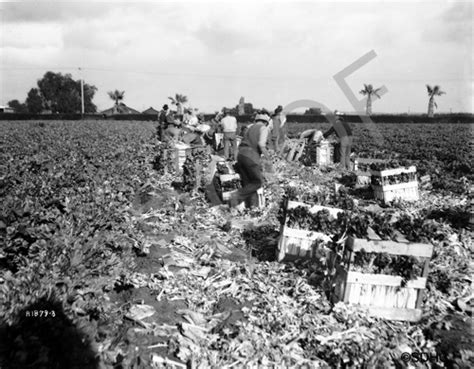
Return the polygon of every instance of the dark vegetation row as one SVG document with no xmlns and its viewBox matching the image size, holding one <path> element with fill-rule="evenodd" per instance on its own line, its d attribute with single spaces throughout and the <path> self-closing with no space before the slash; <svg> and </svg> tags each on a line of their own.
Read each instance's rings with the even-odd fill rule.
<svg viewBox="0 0 474 369">
<path fill-rule="evenodd" d="M 94 120 L 101 120 L 105 119 L 109 120 L 132 121 L 156 121 L 158 116 L 151 114 L 120 114 L 107 116 L 103 114 L 86 114 L 83 116 L 77 113 L 71 114 L 42 114 L 20 113 L 1 113 L 0 120 L 79 120 L 83 119 Z M 374 123 L 431 123 L 435 124 L 460 123 L 474 123 L 474 115 L 470 114 L 440 114 L 430 118 L 425 115 L 397 115 L 382 114 L 378 115 L 371 115 L 370 118 Z M 324 123 L 328 121 L 324 115 L 292 114 L 287 115 L 288 122 L 299 123 Z M 355 115 L 344 115 L 345 120 L 352 123 L 362 123 L 363 116 Z M 252 115 L 242 115 L 236 117 L 239 123 L 244 123 L 251 122 L 253 117 Z M 215 114 L 204 114 L 204 120 L 211 120 Z"/>
</svg>

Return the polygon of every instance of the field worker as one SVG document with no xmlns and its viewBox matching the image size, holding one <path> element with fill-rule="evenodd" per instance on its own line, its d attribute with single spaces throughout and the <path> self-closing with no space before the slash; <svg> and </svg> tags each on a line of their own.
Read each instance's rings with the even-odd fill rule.
<svg viewBox="0 0 474 369">
<path fill-rule="evenodd" d="M 271 132 L 271 146 L 270 146 L 275 152 L 276 153 L 280 152 L 280 139 L 282 124 L 282 113 L 283 109 L 281 105 L 276 108 L 272 117 L 273 126 Z"/>
<path fill-rule="evenodd" d="M 206 144 L 203 135 L 209 131 L 210 127 L 211 126 L 204 124 L 202 124 L 197 126 L 194 132 L 189 133 L 185 134 L 182 138 L 182 142 L 192 146 L 203 146 Z"/>
<path fill-rule="evenodd" d="M 270 116 L 266 114 L 257 114 L 255 118 L 255 123 L 249 126 L 239 147 L 236 169 L 241 176 L 242 186 L 230 199 L 230 206 L 233 208 L 245 200 L 247 206 L 251 207 L 258 204 L 258 196 L 256 192 L 263 184 L 264 179 L 263 175 L 261 159 L 262 154 L 266 159 L 270 160 L 270 156 L 266 148 L 266 144 L 269 133 Z"/>
<path fill-rule="evenodd" d="M 323 134 L 324 139 L 335 133 L 339 140 L 338 153 L 340 158 L 340 165 L 341 169 L 346 170 L 350 170 L 351 168 L 350 155 L 353 142 L 353 135 L 352 130 L 347 122 L 345 122 L 340 113 L 335 110 L 335 115 L 333 119 L 333 125 L 327 132 Z"/>
<path fill-rule="evenodd" d="M 165 104 L 160 112 L 158 116 L 158 120 L 157 135 L 159 140 L 161 141 L 163 137 L 163 131 L 167 128 L 168 124 L 169 108 L 167 104 Z"/>
<path fill-rule="evenodd" d="M 324 139 L 322 131 L 315 129 L 311 129 L 305 131 L 300 134 L 300 139 L 307 139 L 307 143 L 309 144 L 313 142 L 314 142 L 318 143 Z"/>
<path fill-rule="evenodd" d="M 168 127 L 164 132 L 164 141 L 177 141 L 181 139 L 182 132 L 181 125 L 181 121 L 177 119 L 172 120 L 169 124 L 168 122 Z"/>
<path fill-rule="evenodd" d="M 284 143 L 287 136 L 288 130 L 287 131 L 288 125 L 285 123 L 287 122 L 287 118 L 285 114 L 283 112 L 283 108 L 280 104 L 277 108 L 277 110 L 280 110 L 279 116 L 280 118 L 280 131 L 278 145 L 280 151 L 280 153 L 283 148 Z"/>
<path fill-rule="evenodd" d="M 236 132 L 238 127 L 236 118 L 230 115 L 229 109 L 224 109 L 223 113 L 224 115 L 220 122 L 221 127 L 223 132 L 224 150 L 224 156 L 225 160 L 236 160 L 237 156 Z"/>
</svg>

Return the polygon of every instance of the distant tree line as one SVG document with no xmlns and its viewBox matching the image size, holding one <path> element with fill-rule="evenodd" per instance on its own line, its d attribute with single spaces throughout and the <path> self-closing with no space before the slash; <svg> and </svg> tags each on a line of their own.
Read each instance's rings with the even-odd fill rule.
<svg viewBox="0 0 474 369">
<path fill-rule="evenodd" d="M 37 87 L 31 88 L 24 102 L 21 102 L 15 99 L 8 102 L 8 106 L 18 113 L 30 113 L 34 114 L 45 113 L 81 113 L 81 80 L 74 80 L 70 74 L 64 74 L 48 71 L 42 78 L 37 81 Z M 87 113 L 94 113 L 98 110 L 96 106 L 92 101 L 97 89 L 95 86 L 84 83 L 84 111 Z"/>
<path fill-rule="evenodd" d="M 37 114 L 41 113 L 64 114 L 68 114 L 81 113 L 82 109 L 81 94 L 81 80 L 74 80 L 70 74 L 64 74 L 48 71 L 42 78 L 37 81 L 37 87 L 31 88 L 26 97 L 25 101 L 21 102 L 15 99 L 8 102 L 8 106 L 13 109 L 16 113 L 24 113 Z M 372 100 L 375 98 L 381 98 L 381 88 L 375 88 L 370 84 L 364 84 L 364 88 L 358 92 L 366 97 L 366 115 L 372 115 Z M 84 99 L 84 112 L 92 114 L 97 112 L 97 108 L 92 101 L 97 89 L 95 86 L 83 83 Z M 246 103 L 244 97 L 241 97 L 237 106 L 230 108 L 222 108 L 229 111 L 233 115 L 238 116 L 251 115 L 258 111 L 251 103 Z M 433 97 L 445 94 L 438 85 L 432 86 L 426 85 L 429 100 L 428 105 L 428 117 L 434 117 L 434 109 L 438 107 Z M 113 113 L 122 113 L 121 108 L 125 92 L 116 90 L 108 92 L 109 97 L 115 102 Z M 169 98 L 172 104 L 176 106 L 178 115 L 183 114 L 183 107 L 188 101 L 187 97 L 178 93 Z M 317 108 L 308 108 L 303 115 L 322 115 L 321 109 Z M 128 113 L 128 108 L 123 110 Z"/>
</svg>

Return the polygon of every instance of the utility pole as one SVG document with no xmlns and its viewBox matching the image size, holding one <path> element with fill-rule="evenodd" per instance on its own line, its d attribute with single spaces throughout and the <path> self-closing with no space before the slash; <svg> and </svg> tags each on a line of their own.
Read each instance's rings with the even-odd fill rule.
<svg viewBox="0 0 474 369">
<path fill-rule="evenodd" d="M 80 74 L 81 86 L 81 111 L 83 117 L 85 111 L 84 106 L 84 84 L 81 67 L 79 67 Z"/>
</svg>

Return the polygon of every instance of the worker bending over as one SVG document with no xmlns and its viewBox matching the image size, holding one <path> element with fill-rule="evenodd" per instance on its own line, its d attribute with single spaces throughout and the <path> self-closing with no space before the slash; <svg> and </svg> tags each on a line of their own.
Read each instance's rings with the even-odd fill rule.
<svg viewBox="0 0 474 369">
<path fill-rule="evenodd" d="M 351 150 L 353 142 L 353 135 L 352 130 L 347 122 L 346 122 L 336 110 L 335 114 L 335 118 L 332 126 L 327 132 L 323 134 L 323 137 L 326 138 L 335 133 L 339 140 L 338 152 L 340 160 L 340 165 L 341 169 L 346 170 L 351 170 L 351 165 L 350 158 Z"/>
<path fill-rule="evenodd" d="M 242 183 L 242 188 L 237 191 L 230 199 L 230 205 L 232 208 L 245 201 L 247 207 L 258 206 L 258 194 L 255 192 L 262 187 L 264 180 L 261 159 L 262 154 L 266 159 L 270 160 L 270 156 L 266 148 L 266 144 L 269 133 L 268 127 L 271 117 L 267 114 L 257 114 L 255 118 L 255 123 L 249 126 L 239 146 L 237 159 L 236 170 L 240 175 Z"/>
</svg>

